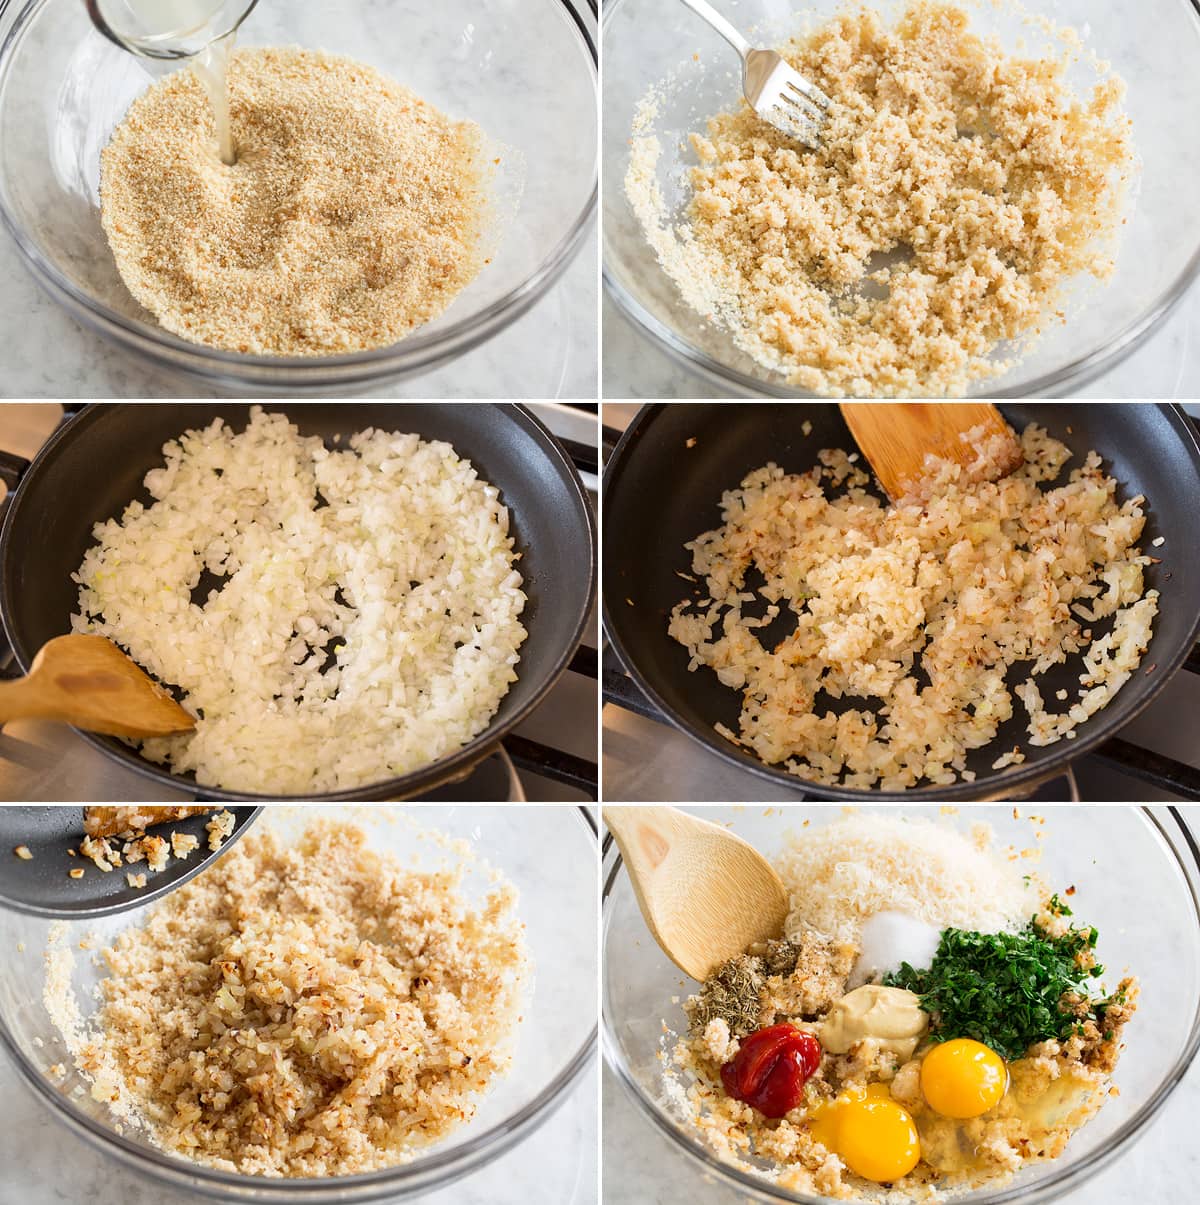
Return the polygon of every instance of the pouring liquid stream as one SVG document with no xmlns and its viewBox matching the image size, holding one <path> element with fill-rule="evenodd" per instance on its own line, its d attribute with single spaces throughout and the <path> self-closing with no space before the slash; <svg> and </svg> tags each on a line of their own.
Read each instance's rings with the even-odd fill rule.
<svg viewBox="0 0 1200 1205">
<path fill-rule="evenodd" d="M 212 36 L 203 39 L 203 48 L 191 58 L 191 66 L 204 87 L 212 108 L 219 152 L 223 163 L 230 166 L 236 162 L 236 151 L 232 134 L 227 77 L 228 64 L 236 36 L 235 31 L 217 37 L 218 23 L 225 5 L 225 0 L 124 0 L 124 4 L 140 28 L 139 39 L 149 43 L 193 42 L 197 36 L 210 32 Z"/>
<path fill-rule="evenodd" d="M 219 152 L 222 162 L 227 165 L 233 165 L 237 158 L 232 132 L 227 77 L 228 63 L 236 36 L 234 32 L 211 42 L 192 62 L 192 68 L 206 89 L 213 112 Z"/>
</svg>

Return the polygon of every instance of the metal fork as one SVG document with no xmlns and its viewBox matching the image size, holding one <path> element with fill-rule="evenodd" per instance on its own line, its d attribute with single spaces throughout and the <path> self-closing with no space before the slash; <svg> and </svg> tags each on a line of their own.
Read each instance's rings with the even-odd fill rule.
<svg viewBox="0 0 1200 1205">
<path fill-rule="evenodd" d="M 833 102 L 822 90 L 805 79 L 775 51 L 753 48 L 734 26 L 704 0 L 682 0 L 686 5 L 707 22 L 738 51 L 743 63 L 743 90 L 745 99 L 758 116 L 785 134 L 814 149 L 819 146 L 821 130 Z"/>
</svg>

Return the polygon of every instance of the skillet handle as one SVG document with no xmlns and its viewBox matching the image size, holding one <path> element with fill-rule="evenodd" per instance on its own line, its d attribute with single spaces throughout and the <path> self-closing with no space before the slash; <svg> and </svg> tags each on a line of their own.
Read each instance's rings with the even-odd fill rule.
<svg viewBox="0 0 1200 1205">
<path fill-rule="evenodd" d="M 0 450 L 0 478 L 8 487 L 10 491 L 16 489 L 23 475 L 30 465 L 30 461 L 14 454 Z"/>
<path fill-rule="evenodd" d="M 595 446 L 562 436 L 556 436 L 557 440 L 567 452 L 578 471 L 594 473 L 598 472 L 598 454 Z"/>
</svg>

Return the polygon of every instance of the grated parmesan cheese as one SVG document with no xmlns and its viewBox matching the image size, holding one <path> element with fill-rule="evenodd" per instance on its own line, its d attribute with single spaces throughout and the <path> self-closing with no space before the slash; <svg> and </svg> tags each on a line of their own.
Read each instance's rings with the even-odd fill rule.
<svg viewBox="0 0 1200 1205">
<path fill-rule="evenodd" d="M 900 911 L 937 928 L 956 927 L 989 932 L 1018 929 L 1037 908 L 1037 892 L 1012 865 L 991 849 L 994 835 L 989 825 L 976 824 L 969 836 L 948 825 L 876 814 L 856 814 L 790 836 L 775 864 L 791 900 L 786 932 L 791 937 L 809 928 L 840 941 L 858 943 L 863 921 L 880 911 Z"/>
</svg>

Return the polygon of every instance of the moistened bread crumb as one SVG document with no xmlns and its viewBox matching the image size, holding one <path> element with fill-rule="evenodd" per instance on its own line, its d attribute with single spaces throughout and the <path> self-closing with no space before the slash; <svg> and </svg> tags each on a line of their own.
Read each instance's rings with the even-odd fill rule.
<svg viewBox="0 0 1200 1205">
<path fill-rule="evenodd" d="M 237 163 L 227 167 L 219 158 L 212 110 L 201 82 L 190 69 L 167 75 L 134 103 L 101 156 L 101 219 L 122 278 L 132 294 L 168 330 L 188 340 L 242 353 L 299 356 L 342 354 L 392 344 L 440 313 L 480 270 L 484 191 L 482 134 L 473 123 L 455 122 L 377 71 L 346 58 L 289 48 L 240 50 L 230 58 L 228 84 Z"/>
<path fill-rule="evenodd" d="M 512 888 L 500 882 L 476 905 L 461 893 L 459 870 L 416 871 L 370 851 L 360 828 L 317 822 L 292 846 L 272 833 L 251 833 L 209 869 L 150 909 L 143 927 L 125 930 L 104 955 L 109 975 L 100 983 L 101 1008 L 89 1027 L 58 1022 L 93 1093 L 123 1120 L 139 1123 L 162 1148 L 215 1167 L 261 1176 L 320 1177 L 363 1172 L 407 1161 L 473 1115 L 483 1092 L 507 1070 L 529 968 Z M 55 1017 L 71 1015 L 58 996 L 70 983 L 54 951 L 48 956 L 47 1003 Z"/>
<path fill-rule="evenodd" d="M 953 6 L 917 0 L 893 26 L 869 8 L 855 8 L 780 49 L 787 60 L 835 100 L 819 150 L 809 151 L 759 119 L 747 106 L 711 118 L 705 135 L 693 135 L 692 199 L 683 225 L 667 226 L 655 172 L 661 143 L 648 127 L 655 113 L 649 99 L 635 128 L 626 192 L 662 262 L 690 306 L 728 329 L 743 352 L 801 388 L 833 395 L 960 394 L 975 380 L 1006 370 L 1014 361 L 992 357 L 1001 342 L 1030 340 L 1051 319 L 1061 320 L 1066 282 L 1085 273 L 1101 280 L 1113 271 L 1112 251 L 1134 162 L 1129 119 L 1121 114 L 1123 82 L 1107 75 L 1087 98 L 1074 94 L 1066 80 L 1070 57 L 1020 58 L 968 30 L 968 14 Z"/>
</svg>

